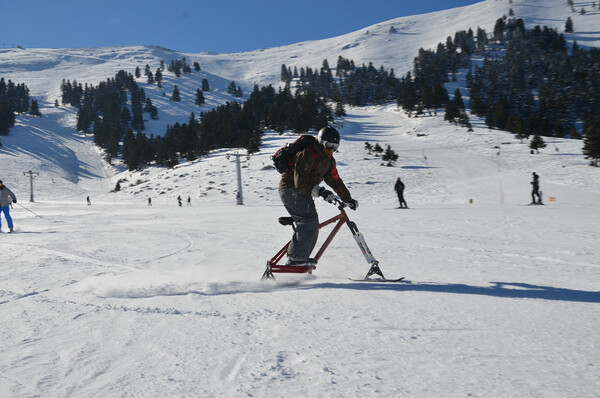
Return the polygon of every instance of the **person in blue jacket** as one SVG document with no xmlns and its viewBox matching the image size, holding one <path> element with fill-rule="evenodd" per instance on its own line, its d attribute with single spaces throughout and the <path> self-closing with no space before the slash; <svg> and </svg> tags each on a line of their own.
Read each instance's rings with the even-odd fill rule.
<svg viewBox="0 0 600 398">
<path fill-rule="evenodd" d="M 17 203 L 17 199 L 15 194 L 8 188 L 3 184 L 0 179 L 0 232 L 1 230 L 1 213 L 4 213 L 9 228 L 9 232 L 13 232 L 14 225 L 12 219 L 10 215 L 10 203 Z"/>
</svg>

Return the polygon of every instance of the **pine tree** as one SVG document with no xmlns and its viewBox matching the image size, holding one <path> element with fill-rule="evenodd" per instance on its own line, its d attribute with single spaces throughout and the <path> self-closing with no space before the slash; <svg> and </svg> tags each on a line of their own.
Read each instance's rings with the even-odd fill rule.
<svg viewBox="0 0 600 398">
<path fill-rule="evenodd" d="M 458 106 L 456 101 L 454 100 L 455 99 L 451 100 L 446 103 L 444 120 L 454 123 L 457 122 L 460 116 L 460 110 Z"/>
<path fill-rule="evenodd" d="M 144 107 L 144 112 L 151 112 L 152 109 L 154 105 L 153 104 L 150 98 L 146 98 L 145 104 Z"/>
<path fill-rule="evenodd" d="M 565 24 L 565 33 L 572 33 L 574 32 L 573 27 L 573 22 L 569 16 Z"/>
<path fill-rule="evenodd" d="M 230 94 L 235 95 L 237 91 L 237 89 L 234 81 L 231 81 L 227 88 L 227 92 Z"/>
<path fill-rule="evenodd" d="M 123 151 L 122 156 L 123 162 L 127 165 L 129 170 L 132 171 L 138 169 L 140 165 L 140 160 L 139 151 L 142 149 L 137 147 L 135 141 L 135 137 L 132 130 L 128 129 L 124 136 L 123 143 Z"/>
<path fill-rule="evenodd" d="M 260 151 L 261 139 L 262 134 L 260 130 L 256 129 L 257 130 L 254 130 L 250 136 L 250 138 L 245 146 L 249 155 L 256 153 Z"/>
<path fill-rule="evenodd" d="M 149 113 L 152 120 L 157 120 L 158 118 L 158 111 L 156 106 L 152 106 L 152 107 Z"/>
<path fill-rule="evenodd" d="M 10 128 L 14 126 L 16 120 L 13 109 L 8 100 L 0 99 L 0 135 L 8 135 Z"/>
<path fill-rule="evenodd" d="M 390 167 L 396 162 L 399 156 L 392 149 L 390 145 L 387 145 L 385 152 L 382 157 L 382 161 L 383 160 L 387 162 L 387 166 Z"/>
<path fill-rule="evenodd" d="M 543 139 L 539 134 L 535 134 L 531 141 L 529 146 L 531 150 L 537 152 L 535 153 L 539 153 L 539 149 L 541 148 L 545 148 L 546 144 Z"/>
<path fill-rule="evenodd" d="M 205 78 L 202 79 L 201 89 L 205 92 L 210 91 L 210 88 L 208 80 Z"/>
<path fill-rule="evenodd" d="M 336 101 L 335 112 L 335 116 L 338 117 L 346 116 L 346 112 L 344 108 L 343 102 L 339 101 L 337 103 Z"/>
<path fill-rule="evenodd" d="M 178 102 L 182 101 L 181 100 L 180 93 L 178 88 L 177 85 L 175 85 L 171 96 L 171 101 Z"/>
<path fill-rule="evenodd" d="M 528 138 L 529 136 L 525 131 L 523 124 L 522 117 L 518 116 L 514 119 L 512 131 L 515 135 L 515 138 L 519 139 L 522 143 L 523 140 Z"/>
<path fill-rule="evenodd" d="M 374 153 L 375 151 L 376 156 L 384 152 L 384 149 L 378 144 L 380 143 L 376 143 L 374 147 L 373 148 Z"/>
<path fill-rule="evenodd" d="M 417 103 L 418 102 L 416 89 L 413 84 L 409 83 L 405 83 L 403 89 L 403 94 L 398 97 L 398 105 L 401 105 L 405 112 L 410 116 L 414 110 Z M 410 79 L 410 76 L 407 77 Z"/>
<path fill-rule="evenodd" d="M 132 110 L 131 127 L 135 130 L 140 131 L 145 129 L 143 117 L 143 111 L 141 102 L 139 102 L 132 106 Z"/>
<path fill-rule="evenodd" d="M 153 104 L 150 98 L 147 98 L 145 104 L 144 108 L 144 112 L 145 112 L 149 113 L 152 120 L 157 120 L 158 118 L 158 112 L 157 108 Z"/>
<path fill-rule="evenodd" d="M 200 106 L 205 103 L 205 99 L 203 94 L 201 90 L 199 89 L 198 88 L 196 92 L 195 103 L 196 105 Z"/>
<path fill-rule="evenodd" d="M 291 75 L 290 77 L 289 71 L 285 64 L 282 64 L 281 69 L 280 80 L 283 82 L 289 82 L 291 79 Z"/>
<path fill-rule="evenodd" d="M 39 109 L 38 102 L 37 100 L 33 99 L 31 102 L 30 111 L 30 115 L 34 116 L 38 116 L 38 117 L 42 115 Z"/>
<path fill-rule="evenodd" d="M 583 154 L 585 155 L 586 159 L 591 159 L 590 165 L 598 167 L 600 163 L 600 126 L 596 125 L 591 125 L 586 128 L 584 138 Z"/>
</svg>

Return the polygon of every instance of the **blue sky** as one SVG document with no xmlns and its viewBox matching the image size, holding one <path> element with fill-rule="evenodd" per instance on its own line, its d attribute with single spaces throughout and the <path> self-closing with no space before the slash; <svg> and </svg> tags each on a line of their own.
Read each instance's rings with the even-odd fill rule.
<svg viewBox="0 0 600 398">
<path fill-rule="evenodd" d="M 64 48 L 132 45 L 158 45 L 184 52 L 199 52 L 203 51 L 226 52 L 247 51 L 327 38 L 345 34 L 371 25 L 398 17 L 425 13 L 478 3 L 483 0 L 301 0 L 294 1 L 279 0 L 101 0 L 0 0 L 0 48 L 11 48 L 18 45 L 31 48 Z"/>
</svg>

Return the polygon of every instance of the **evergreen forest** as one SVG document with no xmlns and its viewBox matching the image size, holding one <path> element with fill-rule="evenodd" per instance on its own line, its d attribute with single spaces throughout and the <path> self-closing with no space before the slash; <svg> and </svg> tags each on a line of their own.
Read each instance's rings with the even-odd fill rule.
<svg viewBox="0 0 600 398">
<path fill-rule="evenodd" d="M 0 135 L 8 135 L 10 130 L 16 123 L 15 115 L 28 113 L 34 116 L 41 116 L 38 106 L 37 100 L 30 98 L 28 87 L 24 84 L 14 84 L 11 80 L 5 81 L 5 78 L 0 78 Z"/>
<path fill-rule="evenodd" d="M 120 155 L 130 170 L 152 163 L 172 167 L 182 159 L 192 160 L 218 148 L 246 148 L 250 154 L 260 150 L 262 131 L 269 130 L 302 134 L 334 122 L 334 116 L 344 116 L 344 106 L 395 103 L 412 117 L 445 111 L 445 120 L 471 128 L 467 111 L 483 120 L 489 128 L 510 131 L 520 140 L 533 136 L 584 138 L 584 154 L 597 164 L 600 157 L 598 139 L 600 127 L 600 50 L 567 44 L 562 34 L 545 26 L 526 29 L 522 20 L 504 16 L 496 21 L 493 33 L 481 29 L 457 32 L 434 49 L 420 49 L 413 62 L 413 69 L 398 79 L 393 69 L 376 68 L 372 63 L 357 66 L 354 61 L 339 56 L 334 70 L 325 59 L 320 68 L 281 66 L 281 88 L 255 86 L 245 101 L 231 101 L 210 110 L 191 114 L 187 122 L 168 126 L 164 135 L 157 137 L 144 135 L 144 112 L 152 119 L 159 118 L 159 111 L 136 82 L 142 74 L 136 67 L 135 76 L 122 70 L 96 87 L 66 80 L 61 84 L 62 104 L 78 107 L 77 130 L 92 135 L 96 144 L 104 149 L 109 160 Z M 14 114 L 37 108 L 37 103 L 30 105 L 27 87 L 2 80 L 0 84 L 0 134 L 7 134 L 14 123 Z M 164 61 L 153 73 L 148 64 L 145 68 L 146 83 L 160 86 L 165 67 L 177 77 L 202 70 L 196 61 L 192 68 L 184 58 L 172 61 L 166 67 Z M 204 92 L 211 90 L 205 78 L 195 94 L 196 106 L 204 104 Z M 242 89 L 232 81 L 227 91 L 237 99 L 243 96 Z M 446 83 L 460 80 L 464 83 L 450 95 L 446 89 Z M 180 93 L 176 85 L 171 96 L 171 101 L 181 101 Z"/>
</svg>

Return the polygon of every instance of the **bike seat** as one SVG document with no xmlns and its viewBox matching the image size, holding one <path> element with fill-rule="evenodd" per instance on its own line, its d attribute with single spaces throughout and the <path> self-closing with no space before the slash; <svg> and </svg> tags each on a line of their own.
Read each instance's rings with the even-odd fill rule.
<svg viewBox="0 0 600 398">
<path fill-rule="evenodd" d="M 280 224 L 285 226 L 288 225 L 293 225 L 294 223 L 294 221 L 292 217 L 279 217 L 278 221 L 279 221 Z"/>
</svg>

